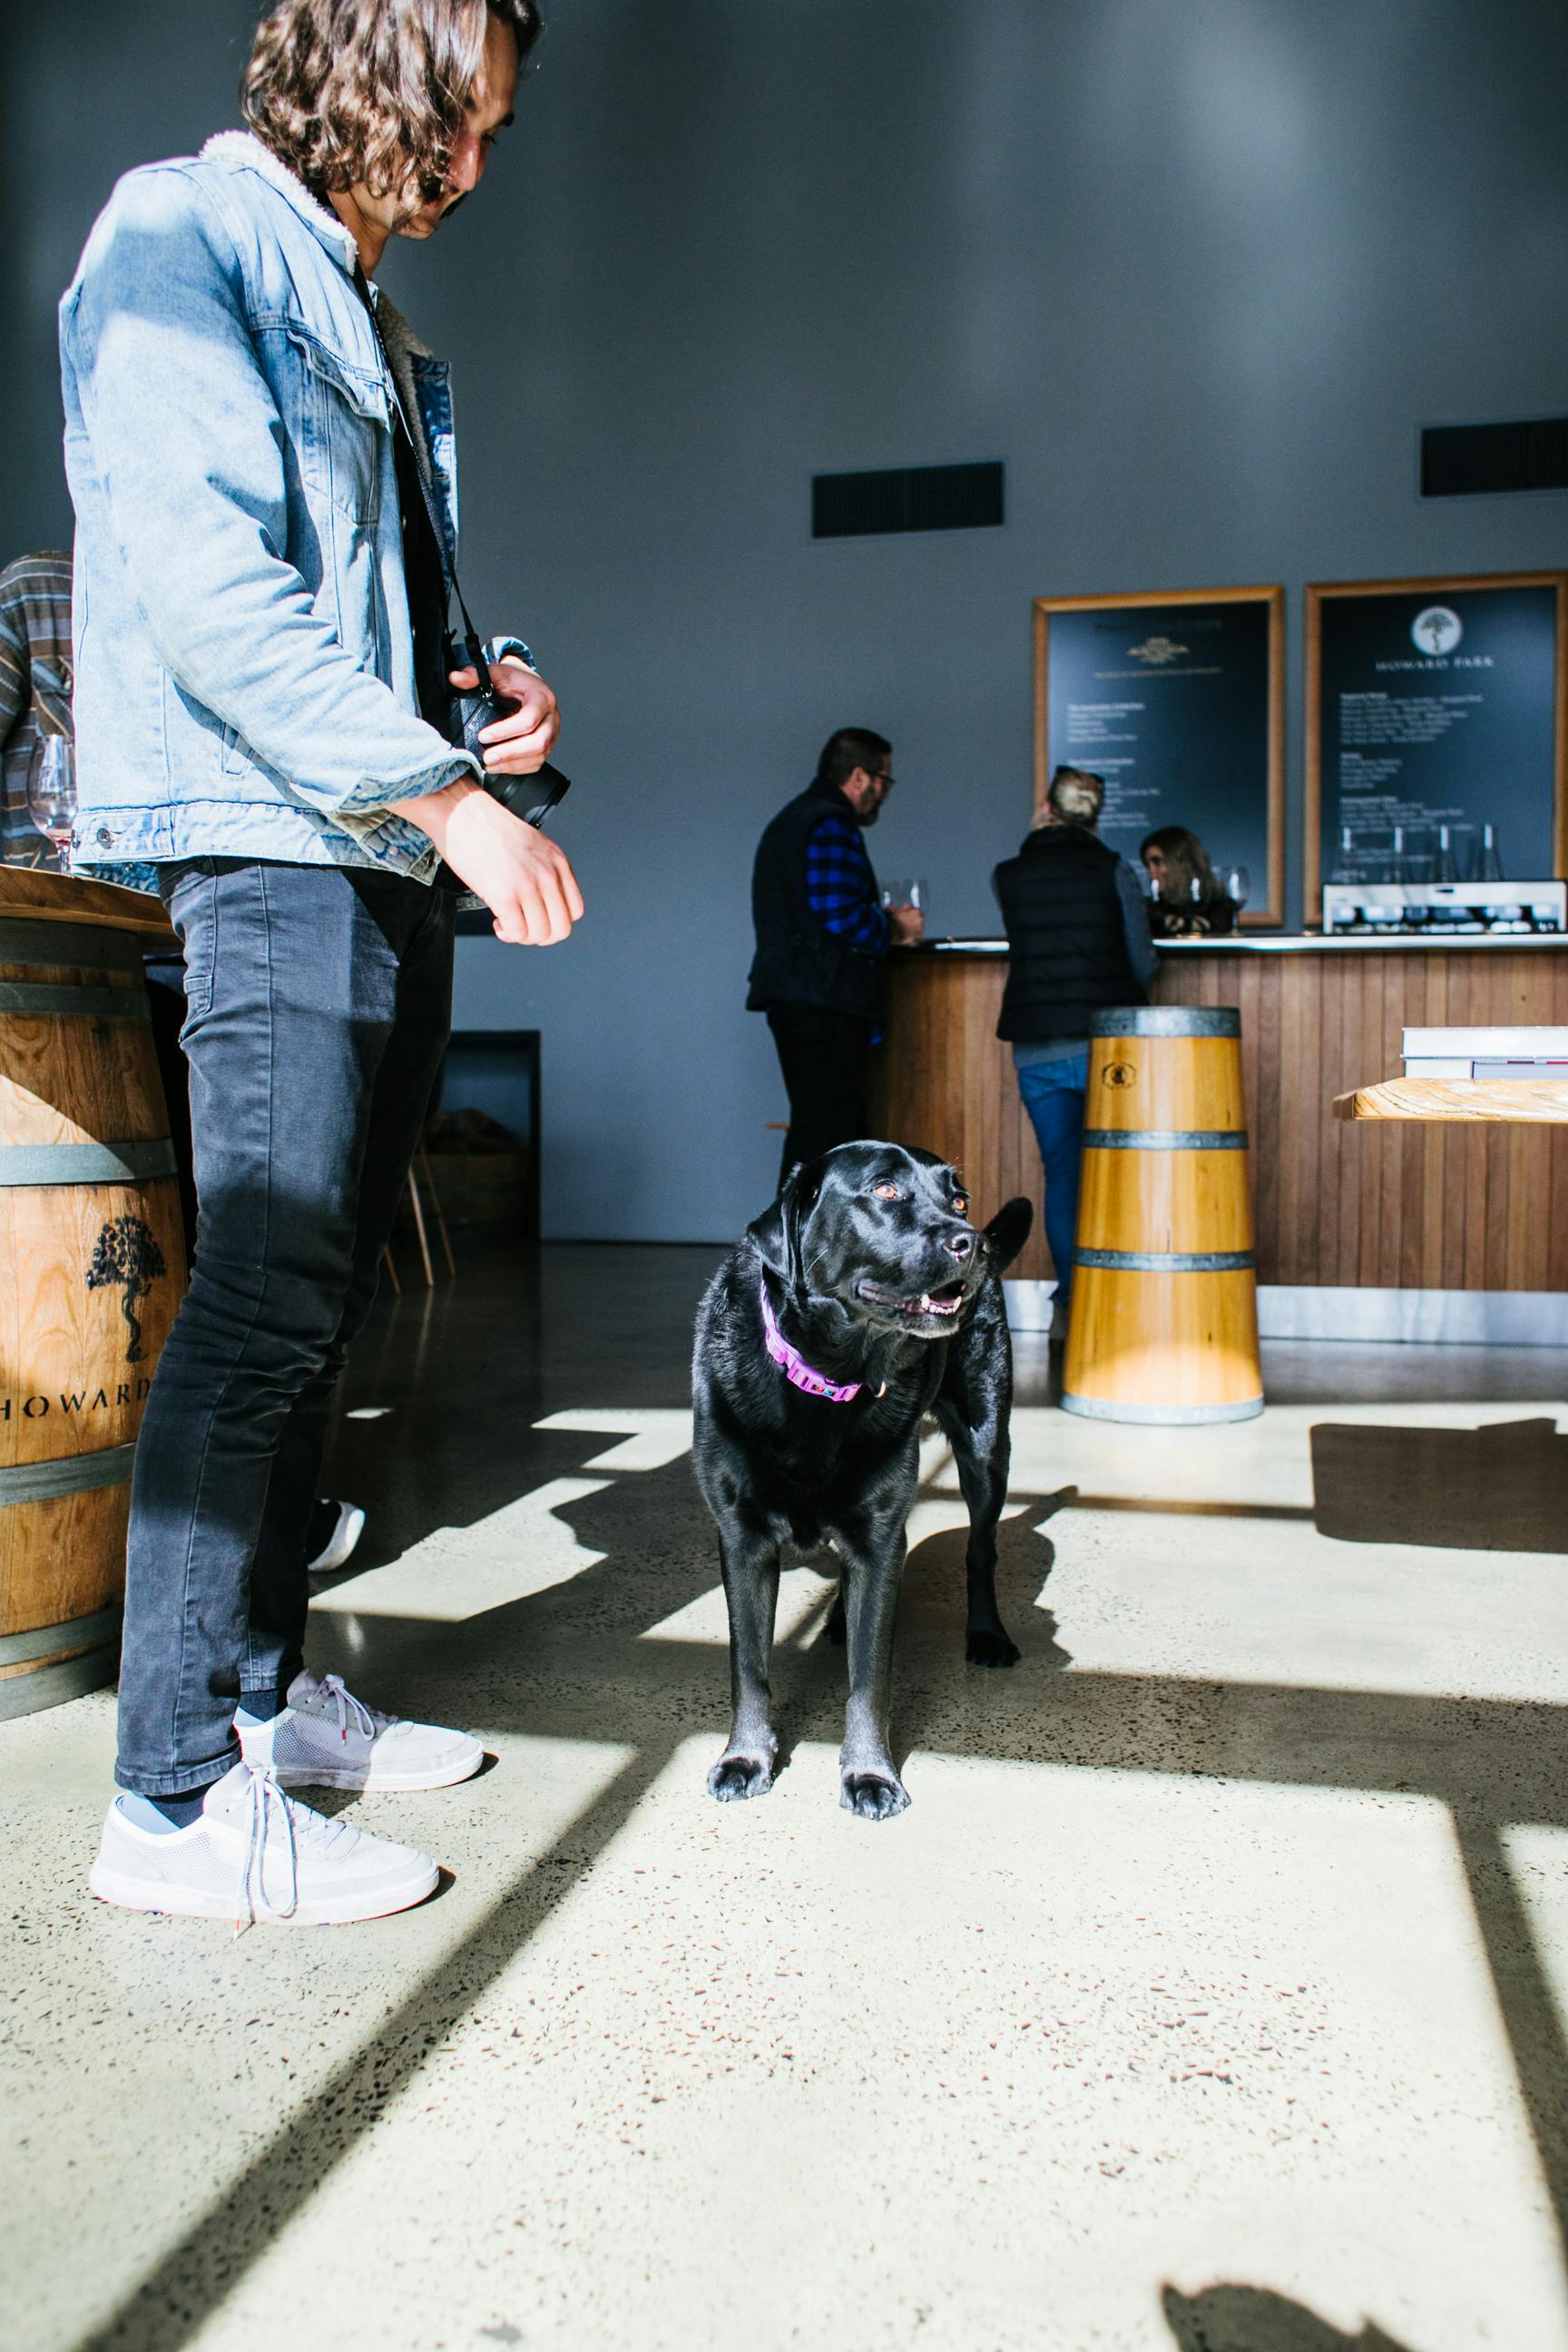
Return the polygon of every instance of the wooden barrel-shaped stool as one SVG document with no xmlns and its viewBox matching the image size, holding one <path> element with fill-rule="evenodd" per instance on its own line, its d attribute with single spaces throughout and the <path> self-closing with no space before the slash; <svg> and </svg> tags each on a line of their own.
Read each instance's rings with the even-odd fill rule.
<svg viewBox="0 0 1568 2352">
<path fill-rule="evenodd" d="M 1060 1402 L 1072 1413 L 1128 1423 L 1190 1424 L 1246 1420 L 1264 1409 L 1257 1324 L 1255 1259 L 1240 1054 L 1240 1015 L 1236 1008 L 1163 1005 L 1105 1011 L 1093 1018 L 1069 1328 Z"/>
<path fill-rule="evenodd" d="M 175 944 L 156 898 L 39 871 L 0 867 L 0 1719 L 38 1709 L 113 1680 L 117 1668 L 131 1469 L 145 1395 L 185 1283 L 184 1252 L 173 1147 L 155 1057 L 142 943 Z"/>
</svg>

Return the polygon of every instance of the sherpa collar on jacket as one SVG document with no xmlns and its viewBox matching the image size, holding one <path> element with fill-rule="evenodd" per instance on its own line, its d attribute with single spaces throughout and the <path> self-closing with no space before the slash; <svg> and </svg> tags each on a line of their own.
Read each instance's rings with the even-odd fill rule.
<svg viewBox="0 0 1568 2352">
<path fill-rule="evenodd" d="M 331 207 L 319 201 L 302 181 L 251 131 L 230 130 L 211 136 L 201 149 L 200 161 L 254 171 L 279 194 L 349 275 L 355 273 L 359 251 L 352 232 Z M 414 387 L 413 361 L 433 361 L 436 357 L 379 287 L 374 289 L 376 317 L 404 407 L 413 422 L 416 453 L 427 478 L 431 475 L 430 458 Z"/>
</svg>

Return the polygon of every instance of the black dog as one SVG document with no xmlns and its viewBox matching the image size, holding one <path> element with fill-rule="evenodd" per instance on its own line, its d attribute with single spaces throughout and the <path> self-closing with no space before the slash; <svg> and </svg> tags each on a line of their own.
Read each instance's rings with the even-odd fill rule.
<svg viewBox="0 0 1568 2352">
<path fill-rule="evenodd" d="M 1027 1200 L 1011 1201 L 982 1233 L 967 1223 L 968 1199 L 954 1171 L 932 1155 L 887 1143 L 849 1143 L 793 1171 L 773 1207 L 754 1223 L 711 1282 L 699 1312 L 694 1368 L 695 1461 L 700 1489 L 717 1524 L 731 1633 L 732 1724 L 727 1749 L 708 1778 L 720 1801 L 763 1795 L 771 1788 L 777 1744 L 770 1721 L 769 1672 L 783 1542 L 832 1547 L 839 1559 L 850 1686 L 841 1766 L 842 1804 L 867 1819 L 889 1818 L 910 1802 L 888 1751 L 892 1637 L 909 1514 L 916 1494 L 921 1421 L 930 1412 L 952 1444 L 969 1517 L 967 1659 L 979 1666 L 1012 1666 L 1020 1656 L 1001 1622 L 994 1595 L 995 1533 L 1007 1486 L 1012 1366 L 1000 1274 L 1026 1240 L 1033 1215 Z"/>
</svg>

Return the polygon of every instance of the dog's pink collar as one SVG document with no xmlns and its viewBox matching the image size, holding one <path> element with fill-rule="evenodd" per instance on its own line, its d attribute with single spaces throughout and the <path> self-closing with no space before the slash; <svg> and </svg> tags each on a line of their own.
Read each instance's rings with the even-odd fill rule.
<svg viewBox="0 0 1568 2352">
<path fill-rule="evenodd" d="M 833 1402 L 850 1402 L 859 1394 L 862 1383 L 833 1383 L 808 1365 L 783 1335 L 769 1298 L 764 1278 L 760 1294 L 767 1352 L 793 1385 L 805 1392 Z"/>
</svg>

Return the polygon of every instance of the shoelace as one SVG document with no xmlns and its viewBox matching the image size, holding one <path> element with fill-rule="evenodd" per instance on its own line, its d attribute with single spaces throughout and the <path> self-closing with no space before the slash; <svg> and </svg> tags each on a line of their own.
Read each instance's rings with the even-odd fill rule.
<svg viewBox="0 0 1568 2352">
<path fill-rule="evenodd" d="M 398 1719 L 394 1717 L 376 1714 L 348 1690 L 340 1675 L 331 1672 L 321 1679 L 318 1696 L 331 1697 L 336 1705 L 340 1739 L 346 1744 L 351 1719 L 363 1737 L 373 1740 Z"/>
<path fill-rule="evenodd" d="M 299 1903 L 299 1855 L 300 1844 L 328 1845 L 358 1833 L 304 1807 L 296 1805 L 279 1786 L 270 1767 L 248 1769 L 245 1845 L 236 1898 L 235 1937 L 247 1931 L 262 1912 L 274 1918 L 288 1918 Z M 270 1901 L 265 1883 L 269 1813 L 274 1804 L 279 1809 L 287 1843 L 290 1889 L 288 1902 L 280 1906 Z"/>
<path fill-rule="evenodd" d="M 270 1916 L 288 1917 L 298 1905 L 298 1849 L 293 1808 L 269 1767 L 264 1769 L 249 1769 L 246 1801 L 247 1818 L 245 1842 L 236 1900 L 234 1929 L 236 1938 L 256 1923 L 258 1896 Z M 289 1903 L 280 1908 L 268 1901 L 265 1880 L 269 1808 L 275 1802 L 280 1809 L 287 1837 L 290 1876 L 290 1892 Z"/>
</svg>

